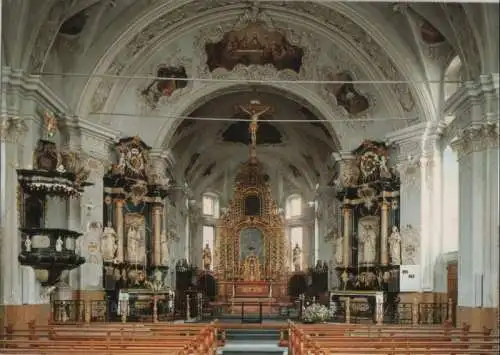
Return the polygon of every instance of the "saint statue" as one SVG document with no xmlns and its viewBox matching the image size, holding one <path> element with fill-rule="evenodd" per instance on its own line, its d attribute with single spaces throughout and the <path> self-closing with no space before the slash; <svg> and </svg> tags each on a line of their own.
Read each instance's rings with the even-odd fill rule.
<svg viewBox="0 0 500 355">
<path fill-rule="evenodd" d="M 101 239 L 101 253 L 104 261 L 111 261 L 115 258 L 115 254 L 117 250 L 116 239 L 116 233 L 110 222 L 106 228 L 105 226 Z"/>
<path fill-rule="evenodd" d="M 58 237 L 57 241 L 56 242 L 55 248 L 56 252 L 62 252 L 63 246 L 63 242 L 61 238 L 62 237 Z"/>
<path fill-rule="evenodd" d="M 202 255 L 204 269 L 206 270 L 210 270 L 212 259 L 211 250 L 208 243 L 207 242 L 203 251 L 203 257 Z"/>
<path fill-rule="evenodd" d="M 335 240 L 335 259 L 336 265 L 341 265 L 343 261 L 343 238 L 339 236 Z"/>
<path fill-rule="evenodd" d="M 363 263 L 374 263 L 376 256 L 376 232 L 371 224 L 366 224 L 364 232 L 362 237 L 363 247 Z"/>
<path fill-rule="evenodd" d="M 400 265 L 401 263 L 401 234 L 400 234 L 397 226 L 393 226 L 392 228 L 392 232 L 389 238 L 391 264 L 396 265 Z"/>
<path fill-rule="evenodd" d="M 137 263 L 135 264 L 140 263 L 139 248 L 139 237 L 137 229 L 132 226 L 130 226 L 130 227 L 127 234 L 127 253 L 128 261 L 130 262 Z"/>
<path fill-rule="evenodd" d="M 25 242 L 25 251 L 27 252 L 31 252 L 32 250 L 31 248 L 32 242 L 29 236 L 27 236 Z"/>
<path fill-rule="evenodd" d="M 251 121 L 249 126 L 249 130 L 251 135 L 251 143 L 252 147 L 256 147 L 256 135 L 258 127 L 258 118 L 262 115 L 270 110 L 270 106 L 265 106 L 261 105 L 260 101 L 256 100 L 252 100 L 248 106 L 239 105 L 239 106 L 242 111 L 250 116 Z"/>
<path fill-rule="evenodd" d="M 294 271 L 301 271 L 301 255 L 302 251 L 297 242 L 293 250 L 293 259 Z"/>
</svg>

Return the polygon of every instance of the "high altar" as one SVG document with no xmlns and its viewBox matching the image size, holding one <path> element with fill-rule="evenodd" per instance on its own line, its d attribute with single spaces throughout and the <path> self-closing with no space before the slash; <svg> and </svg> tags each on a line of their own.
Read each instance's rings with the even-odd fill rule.
<svg viewBox="0 0 500 355">
<path fill-rule="evenodd" d="M 255 154 L 255 144 L 252 144 L 250 159 L 242 165 L 235 179 L 234 196 L 227 209 L 218 222 L 216 239 L 215 268 L 219 286 L 219 296 L 227 299 L 232 298 L 259 297 L 278 298 L 286 294 L 287 253 L 284 234 L 284 224 L 276 203 L 271 196 L 271 191 L 268 182 L 269 177 L 264 171 Z"/>
</svg>

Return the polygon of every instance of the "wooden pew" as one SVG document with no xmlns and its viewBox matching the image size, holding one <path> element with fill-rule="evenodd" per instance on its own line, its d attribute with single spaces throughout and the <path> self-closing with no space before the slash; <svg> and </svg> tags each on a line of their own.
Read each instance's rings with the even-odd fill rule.
<svg viewBox="0 0 500 355">
<path fill-rule="evenodd" d="M 16 331 L 8 330 L 6 338 L 0 341 L 0 354 L 6 353 L 19 354 L 76 354 L 80 353 L 91 354 L 131 354 L 152 354 L 156 353 L 167 354 L 210 354 L 215 352 L 217 332 L 216 324 L 187 324 L 139 324 L 135 325 L 109 324 L 96 326 L 80 327 L 64 325 L 60 326 L 32 326 L 24 331 Z"/>
<path fill-rule="evenodd" d="M 290 342 L 289 350 L 291 354 L 333 354 L 436 354 L 492 354 L 498 352 L 498 339 L 490 335 L 491 331 L 487 329 L 483 332 L 470 332 L 470 327 L 466 326 L 462 329 L 456 329 L 448 327 L 402 327 L 382 325 L 353 325 L 339 324 L 317 325 L 297 325 L 290 322 L 289 336 Z"/>
</svg>

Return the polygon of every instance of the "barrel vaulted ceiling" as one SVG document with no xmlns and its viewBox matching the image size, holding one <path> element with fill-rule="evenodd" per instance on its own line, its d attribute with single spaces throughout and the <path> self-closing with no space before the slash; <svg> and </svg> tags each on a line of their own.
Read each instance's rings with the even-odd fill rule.
<svg viewBox="0 0 500 355">
<path fill-rule="evenodd" d="M 138 135 L 155 148 L 174 151 L 179 163 L 179 178 L 188 178 L 193 181 L 215 181 L 235 168 L 245 154 L 245 142 L 228 136 L 241 134 L 242 126 L 222 136 L 231 124 L 227 121 L 186 123 L 181 117 L 234 117 L 234 105 L 256 98 L 276 107 L 269 119 L 309 120 L 312 122 L 270 124 L 261 130 L 267 135 L 260 147 L 265 164 L 286 171 L 291 186 L 314 186 L 326 168 L 331 151 L 353 149 L 361 140 L 382 137 L 388 132 L 422 121 L 435 121 L 441 116 L 442 86 L 439 81 L 448 65 L 457 54 L 465 65 L 461 78 L 472 79 L 483 73 L 498 72 L 498 31 L 491 31 L 492 26 L 498 26 L 498 4 L 421 4 L 315 1 L 165 0 L 18 0 L 3 2 L 3 58 L 8 66 L 42 76 L 43 81 L 66 103 L 72 114 L 109 126 L 125 135 Z M 207 44 L 220 42 L 226 33 L 239 30 L 253 23 L 264 24 L 269 32 L 282 35 L 288 44 L 303 51 L 301 66 L 295 71 L 274 65 L 237 66 L 212 70 L 208 64 Z M 152 78 L 164 67 L 184 68 L 188 78 L 200 78 L 204 80 L 180 82 L 161 97 L 143 95 L 152 85 Z M 349 86 L 319 83 L 325 80 L 353 80 Z M 357 106 L 347 105 L 345 98 L 348 91 L 351 98 L 355 95 Z M 198 160 L 188 168 L 191 157 L 200 153 Z M 229 159 L 229 152 L 234 155 L 231 163 L 221 168 Z"/>
</svg>

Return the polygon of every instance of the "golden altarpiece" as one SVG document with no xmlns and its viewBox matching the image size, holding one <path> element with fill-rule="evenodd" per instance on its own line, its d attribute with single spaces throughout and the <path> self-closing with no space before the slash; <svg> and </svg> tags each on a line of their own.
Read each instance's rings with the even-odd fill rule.
<svg viewBox="0 0 500 355">
<path fill-rule="evenodd" d="M 278 298 L 286 294 L 286 280 L 288 267 L 287 260 L 288 251 L 285 241 L 283 220 L 279 213 L 277 203 L 273 200 L 270 187 L 268 182 L 269 178 L 255 154 L 255 140 L 252 139 L 251 153 L 248 161 L 242 165 L 235 179 L 234 195 L 227 209 L 218 222 L 215 246 L 215 271 L 219 287 L 219 296 L 225 298 L 263 297 Z M 251 125 L 250 130 L 255 134 L 256 126 Z"/>
</svg>

